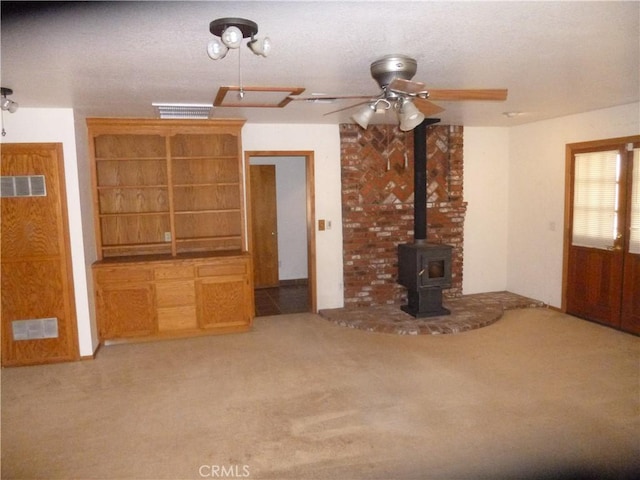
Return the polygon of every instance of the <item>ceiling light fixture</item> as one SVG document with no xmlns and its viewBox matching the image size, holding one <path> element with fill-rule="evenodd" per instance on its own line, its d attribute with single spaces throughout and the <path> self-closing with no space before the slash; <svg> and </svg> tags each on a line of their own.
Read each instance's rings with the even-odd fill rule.
<svg viewBox="0 0 640 480">
<path fill-rule="evenodd" d="M 11 113 L 15 113 L 18 109 L 19 104 L 7 98 L 7 96 L 13 94 L 13 90 L 9 88 L 1 87 L 0 86 L 1 102 L 0 106 L 2 111 L 8 111 Z"/>
<path fill-rule="evenodd" d="M 6 136 L 6 131 L 4 127 L 4 111 L 8 111 L 11 113 L 15 113 L 18 109 L 18 103 L 11 100 L 6 97 L 13 94 L 13 90 L 9 88 L 4 87 L 0 87 L 0 93 L 1 97 L 0 104 L 1 109 L 0 110 L 1 136 Z"/>
<path fill-rule="evenodd" d="M 207 52 L 210 58 L 216 60 L 224 58 L 230 49 L 238 49 L 242 43 L 243 38 L 251 38 L 247 45 L 254 54 L 265 57 L 268 55 L 271 49 L 271 40 L 267 37 L 260 39 L 255 37 L 258 31 L 258 25 L 254 22 L 250 20 L 241 18 L 220 18 L 210 22 L 210 32 L 217 37 L 211 40 L 207 46 Z"/>
<path fill-rule="evenodd" d="M 405 98 L 398 99 L 398 115 L 400 123 L 399 128 L 403 131 L 408 131 L 413 129 L 421 123 L 425 119 L 425 115 L 421 112 L 419 110 L 412 101 Z"/>
<path fill-rule="evenodd" d="M 364 129 L 366 129 L 374 114 L 387 110 L 392 107 L 391 102 L 386 99 L 376 99 L 375 101 L 369 102 L 365 105 L 359 110 L 355 113 L 351 117 L 358 125 Z"/>
<path fill-rule="evenodd" d="M 425 115 L 418 109 L 410 98 L 399 96 L 389 95 L 385 92 L 388 98 L 379 98 L 369 102 L 350 117 L 360 126 L 364 129 L 366 129 L 374 114 L 386 110 L 393 108 L 396 112 L 398 117 L 400 130 L 404 131 L 408 131 L 413 129 L 417 126 L 425 119 Z"/>
</svg>

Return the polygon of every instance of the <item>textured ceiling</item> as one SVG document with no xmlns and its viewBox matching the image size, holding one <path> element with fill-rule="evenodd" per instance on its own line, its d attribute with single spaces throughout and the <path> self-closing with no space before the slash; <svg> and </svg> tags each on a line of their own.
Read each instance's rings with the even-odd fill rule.
<svg viewBox="0 0 640 480">
<path fill-rule="evenodd" d="M 437 116 L 445 123 L 468 125 L 513 125 L 634 102 L 640 99 L 640 2 L 396 2 L 356 1 L 274 2 L 270 1 L 130 2 L 2 2 L 1 85 L 15 90 L 11 98 L 24 107 L 71 107 L 88 116 L 154 116 L 153 103 L 212 103 L 220 87 L 242 84 L 248 86 L 305 87 L 304 96 L 313 93 L 378 95 L 378 87 L 368 71 L 371 62 L 391 52 L 409 55 L 418 60 L 416 79 L 433 88 L 509 88 L 507 102 L 437 102 L 447 110 Z M 347 123 L 353 110 L 323 115 L 357 102 L 343 99 L 332 104 L 293 102 L 281 109 L 220 107 L 213 110 L 214 117 L 245 117 L 251 122 L 288 123 Z M 210 20 L 222 17 L 245 17 L 259 24 L 258 36 L 269 36 L 274 46 L 268 58 L 254 56 L 244 45 L 216 62 L 206 55 Z M 511 120 L 501 113 L 509 111 L 524 112 Z M 376 122 L 395 121 L 389 114 L 378 116 Z"/>
</svg>

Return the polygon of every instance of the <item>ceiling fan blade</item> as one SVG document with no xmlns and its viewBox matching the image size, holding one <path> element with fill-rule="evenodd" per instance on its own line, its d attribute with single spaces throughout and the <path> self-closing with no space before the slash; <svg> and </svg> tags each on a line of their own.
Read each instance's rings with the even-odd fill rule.
<svg viewBox="0 0 640 480">
<path fill-rule="evenodd" d="M 344 107 L 340 109 L 334 110 L 330 112 L 325 113 L 323 116 L 325 116 L 340 112 L 346 110 L 362 105 L 369 103 L 370 99 L 368 96 L 369 99 L 365 101 L 354 104 Z"/>
<path fill-rule="evenodd" d="M 428 100 L 423 99 L 419 97 L 415 97 L 413 101 L 416 107 L 427 117 L 437 114 L 445 110 L 441 107 L 433 103 Z"/>
<path fill-rule="evenodd" d="M 429 93 L 429 100 L 444 101 L 475 100 L 502 101 L 506 100 L 508 91 L 505 89 L 428 89 Z"/>
<path fill-rule="evenodd" d="M 304 101 L 313 102 L 318 101 L 320 102 L 325 101 L 329 101 L 347 99 L 370 99 L 376 97 L 371 95 L 338 95 L 334 96 L 324 95 L 302 96 L 298 95 L 289 95 L 287 98 L 291 100 Z"/>
<path fill-rule="evenodd" d="M 409 95 L 416 95 L 427 91 L 427 87 L 424 83 L 411 81 L 399 78 L 395 78 L 388 86 L 387 88 L 393 91 L 398 92 L 405 93 Z"/>
</svg>

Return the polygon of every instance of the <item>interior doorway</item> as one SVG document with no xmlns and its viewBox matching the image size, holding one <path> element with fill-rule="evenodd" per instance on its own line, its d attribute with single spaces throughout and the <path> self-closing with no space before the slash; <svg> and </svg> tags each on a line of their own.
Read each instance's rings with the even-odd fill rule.
<svg viewBox="0 0 640 480">
<path fill-rule="evenodd" d="M 305 305 L 297 311 L 317 311 L 315 241 L 315 229 L 314 155 L 312 151 L 246 151 L 245 155 L 248 177 L 249 250 L 254 257 L 254 269 L 257 273 L 256 282 L 256 300 L 269 295 L 274 302 L 285 301 L 293 305 L 305 298 Z M 269 187 L 253 185 L 258 182 L 271 183 L 271 169 L 275 169 L 276 199 L 276 215 L 264 213 L 265 205 L 272 201 Z M 275 259 L 278 277 L 273 280 L 273 263 Z M 269 253 L 269 248 L 273 249 L 274 239 L 278 245 L 276 252 Z"/>
<path fill-rule="evenodd" d="M 565 225 L 565 241 L 563 287 L 563 310 L 571 314 L 634 333 L 640 333 L 640 136 L 621 138 L 567 145 L 567 172 Z"/>
</svg>

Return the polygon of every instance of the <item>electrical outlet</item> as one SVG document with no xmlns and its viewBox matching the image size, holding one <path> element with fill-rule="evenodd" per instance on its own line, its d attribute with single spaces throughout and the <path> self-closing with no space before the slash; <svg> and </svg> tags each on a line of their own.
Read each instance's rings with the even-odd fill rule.
<svg viewBox="0 0 640 480">
<path fill-rule="evenodd" d="M 326 223 L 326 229 L 329 230 L 330 230 L 332 225 L 331 224 L 331 220 L 327 220 Z"/>
<path fill-rule="evenodd" d="M 164 241 L 167 242 L 171 242 L 171 232 L 164 232 Z"/>
<path fill-rule="evenodd" d="M 323 231 L 325 230 L 326 226 L 325 221 L 324 219 L 320 219 L 318 222 L 318 230 Z"/>
</svg>

